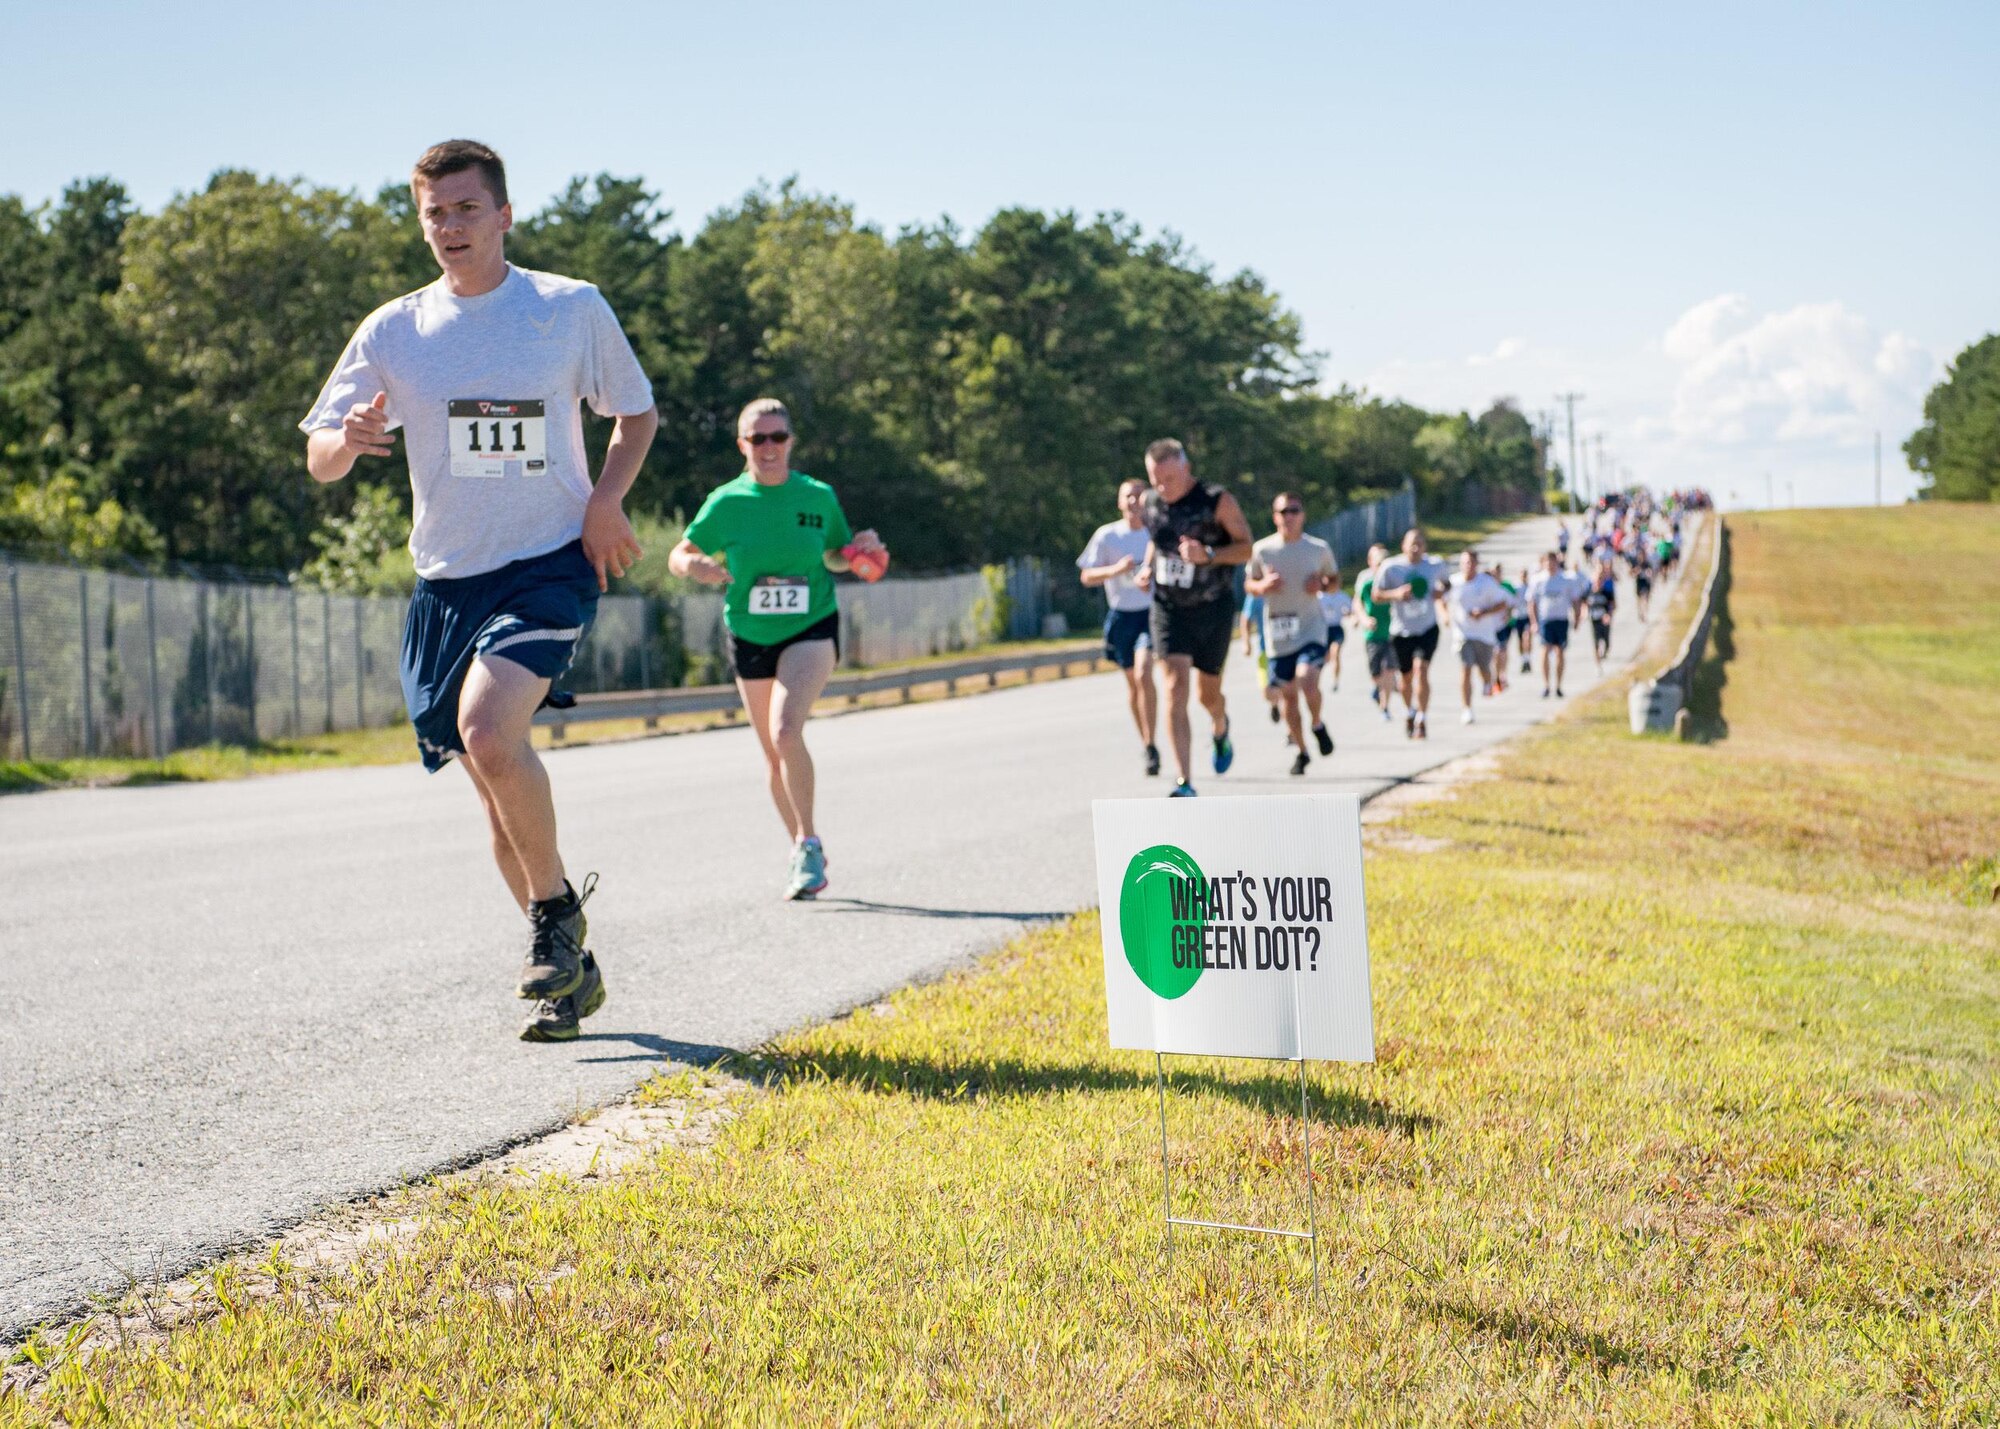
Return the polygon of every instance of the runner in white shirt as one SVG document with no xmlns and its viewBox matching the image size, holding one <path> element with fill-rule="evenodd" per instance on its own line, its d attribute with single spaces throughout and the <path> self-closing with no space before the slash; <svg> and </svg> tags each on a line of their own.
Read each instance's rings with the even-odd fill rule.
<svg viewBox="0 0 2000 1429">
<path fill-rule="evenodd" d="M 565 877 L 548 774 L 530 741 L 534 715 L 568 666 L 594 615 L 600 592 L 641 553 L 621 506 L 658 427 L 651 386 L 598 289 L 575 279 L 518 269 L 506 261 L 503 240 L 512 223 L 503 164 L 487 146 L 459 139 L 432 147 L 414 165 L 411 190 L 424 238 L 442 271 L 438 281 L 378 308 L 359 325 L 305 420 L 308 472 L 321 483 L 341 480 L 361 458 L 388 455 L 396 429 L 403 430 L 415 504 L 410 548 L 418 578 L 403 639 L 402 677 L 406 703 L 426 766 L 434 772 L 458 757 L 486 809 L 498 870 L 531 926 L 517 994 L 536 1003 L 520 1035 L 530 1041 L 569 1041 L 606 996 L 582 910 L 596 879 L 575 890 Z M 617 423 L 595 482 L 591 478 L 579 412 L 582 402 Z"/>
<path fill-rule="evenodd" d="M 1104 656 L 1120 666 L 1125 679 L 1129 708 L 1143 746 L 1145 775 L 1157 776 L 1161 759 L 1156 745 L 1157 695 L 1149 628 L 1152 599 L 1133 579 L 1133 572 L 1144 564 L 1150 537 L 1143 519 L 1147 482 L 1133 477 L 1120 484 L 1117 499 L 1122 518 L 1098 528 L 1077 561 L 1083 585 L 1102 589 L 1109 607 L 1104 628 Z"/>
<path fill-rule="evenodd" d="M 1330 689 L 1335 692 L 1339 690 L 1345 634 L 1345 623 L 1354 609 L 1354 599 L 1336 585 L 1321 588 L 1317 599 L 1328 630 L 1330 640 L 1327 670 L 1331 677 Z"/>
<path fill-rule="evenodd" d="M 1530 582 L 1527 594 L 1542 646 L 1543 698 L 1549 697 L 1553 683 L 1553 692 L 1558 699 L 1563 696 L 1562 681 L 1566 666 L 1566 645 L 1573 618 L 1588 593 L 1588 581 L 1563 571 L 1556 552 L 1547 552 L 1542 559 L 1543 570 Z"/>
<path fill-rule="evenodd" d="M 1454 644 L 1460 659 L 1461 723 L 1473 723 L 1472 677 L 1475 669 L 1482 675 L 1482 695 L 1493 696 L 1497 669 L 1504 664 L 1504 652 L 1497 649 L 1503 624 L 1512 607 L 1512 599 L 1502 584 L 1493 576 L 1479 569 L 1477 551 L 1469 549 L 1461 554 L 1459 573 L 1444 604 L 1446 615 L 1453 628 Z"/>
<path fill-rule="evenodd" d="M 1391 604 L 1391 643 L 1401 681 L 1401 691 L 1406 708 L 1406 735 L 1411 738 L 1427 738 L 1427 718 L 1430 695 L 1430 667 L 1438 646 L 1439 628 L 1435 603 L 1449 585 L 1448 566 L 1427 554 L 1427 542 L 1422 530 L 1413 526 L 1403 537 L 1401 558 L 1385 561 L 1375 572 L 1375 597 Z"/>
</svg>

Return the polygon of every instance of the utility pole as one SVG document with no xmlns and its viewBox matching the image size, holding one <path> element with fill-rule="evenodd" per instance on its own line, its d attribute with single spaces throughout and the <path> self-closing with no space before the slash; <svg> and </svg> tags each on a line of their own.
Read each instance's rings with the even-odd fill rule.
<svg viewBox="0 0 2000 1429">
<path fill-rule="evenodd" d="M 1879 429 L 1875 432 L 1874 447 L 1875 487 L 1875 505 L 1879 508 L 1882 504 L 1882 479 L 1881 434 Z"/>
<path fill-rule="evenodd" d="M 1584 394 L 1573 392 L 1556 394 L 1556 400 L 1565 404 L 1569 453 L 1569 484 L 1572 497 L 1579 495 L 1579 470 L 1577 462 L 1576 432 L 1574 418 L 1574 409 L 1576 402 L 1583 399 Z"/>
<path fill-rule="evenodd" d="M 1606 463 L 1603 433 L 1600 431 L 1594 434 L 1597 450 L 1597 460 L 1594 468 L 1598 476 L 1598 482 L 1604 489 L 1597 494 L 1607 494 L 1612 478 L 1610 474 L 1613 469 Z"/>
</svg>

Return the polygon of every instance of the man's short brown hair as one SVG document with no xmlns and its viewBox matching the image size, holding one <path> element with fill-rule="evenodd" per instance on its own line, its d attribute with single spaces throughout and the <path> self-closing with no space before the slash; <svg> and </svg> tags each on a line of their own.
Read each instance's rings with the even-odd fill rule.
<svg viewBox="0 0 2000 1429">
<path fill-rule="evenodd" d="M 1161 438 L 1150 443 L 1145 451 L 1145 459 L 1149 462 L 1158 465 L 1172 461 L 1191 462 L 1184 446 L 1180 441 L 1172 438 Z"/>
<path fill-rule="evenodd" d="M 504 164 L 499 155 L 489 147 L 477 141 L 455 139 L 433 145 L 420 156 L 412 170 L 411 181 L 413 193 L 420 182 L 426 183 L 468 170 L 477 170 L 499 208 L 509 204 Z"/>
</svg>

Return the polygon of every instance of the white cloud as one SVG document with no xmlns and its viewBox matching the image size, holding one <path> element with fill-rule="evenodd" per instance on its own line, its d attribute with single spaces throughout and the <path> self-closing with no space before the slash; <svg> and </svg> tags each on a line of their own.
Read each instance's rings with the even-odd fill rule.
<svg viewBox="0 0 2000 1429">
<path fill-rule="evenodd" d="M 1527 345 L 1524 339 L 1516 337 L 1510 337 L 1501 340 L 1490 353 L 1475 354 L 1466 358 L 1466 365 L 1473 367 L 1481 367 L 1510 361 L 1525 352 Z"/>
<path fill-rule="evenodd" d="M 1932 372 L 1932 360 L 1923 348 L 1900 332 L 1879 336 L 1871 324 L 1836 301 L 1802 304 L 1785 311 L 1756 315 L 1742 294 L 1723 294 L 1693 306 L 1671 325 L 1661 340 L 1661 351 L 1678 369 L 1670 407 L 1665 417 L 1644 423 L 1644 434 L 1712 448 L 1799 442 L 1847 445 L 1869 441 L 1876 430 L 1904 424 L 1921 402 Z"/>
</svg>

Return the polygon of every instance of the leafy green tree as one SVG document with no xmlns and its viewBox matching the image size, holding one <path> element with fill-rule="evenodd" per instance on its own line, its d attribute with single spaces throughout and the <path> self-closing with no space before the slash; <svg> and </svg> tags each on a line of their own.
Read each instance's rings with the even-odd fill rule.
<svg viewBox="0 0 2000 1429">
<path fill-rule="evenodd" d="M 1912 467 L 1927 479 L 1921 495 L 1928 500 L 2000 501 L 2000 333 L 1986 337 L 1962 351 L 1948 369 L 1946 380 L 1931 389 L 1924 403 L 1924 423 L 1903 446 Z"/>
<path fill-rule="evenodd" d="M 355 488 L 351 507 L 346 513 L 330 513 L 309 537 L 317 554 L 300 569 L 299 578 L 304 584 L 343 594 L 407 593 L 414 588 L 414 565 L 408 551 L 410 518 L 398 493 L 379 483 L 360 483 Z"/>
</svg>

